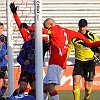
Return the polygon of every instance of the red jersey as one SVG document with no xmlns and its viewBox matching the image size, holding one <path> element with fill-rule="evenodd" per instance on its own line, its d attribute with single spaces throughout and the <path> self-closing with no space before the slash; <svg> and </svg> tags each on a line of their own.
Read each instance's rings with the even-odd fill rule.
<svg viewBox="0 0 100 100">
<path fill-rule="evenodd" d="M 81 33 L 69 30 L 65 28 L 63 28 L 58 25 L 55 26 L 50 28 L 50 30 L 47 30 L 43 28 L 42 30 L 44 34 L 48 34 L 49 36 L 50 53 L 49 65 L 54 64 L 61 66 L 62 68 L 66 68 L 66 59 L 68 47 L 68 40 L 71 38 L 77 38 L 81 39 L 86 43 L 90 43 L 88 39 L 81 34 Z M 31 30 L 32 28 L 30 27 L 29 29 Z"/>
<path fill-rule="evenodd" d="M 26 30 L 26 29 L 22 27 L 23 28 L 20 28 L 21 22 L 17 14 L 18 13 L 14 13 L 13 15 L 17 25 L 20 32 L 25 42 L 26 41 L 30 40 L 30 35 Z M 43 36 L 43 40 L 49 41 L 48 40 L 48 38 L 44 37 Z M 34 30 L 35 30 L 35 29 L 34 28 Z"/>
</svg>

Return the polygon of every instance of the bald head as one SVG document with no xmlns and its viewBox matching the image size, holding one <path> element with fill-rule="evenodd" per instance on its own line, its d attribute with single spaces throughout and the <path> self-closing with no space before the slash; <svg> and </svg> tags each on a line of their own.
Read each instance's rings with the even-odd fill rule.
<svg viewBox="0 0 100 100">
<path fill-rule="evenodd" d="M 44 28 L 49 29 L 51 29 L 49 28 L 56 25 L 54 20 L 52 18 L 48 18 L 44 21 L 43 26 L 44 24 Z"/>
</svg>

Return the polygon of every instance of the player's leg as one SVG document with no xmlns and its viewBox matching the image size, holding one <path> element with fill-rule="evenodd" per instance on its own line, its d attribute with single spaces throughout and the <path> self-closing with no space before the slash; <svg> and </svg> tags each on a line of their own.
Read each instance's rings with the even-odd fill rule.
<svg viewBox="0 0 100 100">
<path fill-rule="evenodd" d="M 81 75 L 74 75 L 73 78 L 73 92 L 74 100 L 80 100 L 80 83 Z"/>
<path fill-rule="evenodd" d="M 92 86 L 95 73 L 95 63 L 94 62 L 89 65 L 88 63 L 89 67 L 87 67 L 87 68 L 84 74 L 85 74 L 84 77 L 85 75 L 84 79 L 85 77 L 85 85 L 84 83 L 85 87 L 84 85 L 85 89 L 85 95 L 84 100 L 89 100 L 91 92 L 92 92 Z"/>
<path fill-rule="evenodd" d="M 48 89 L 46 90 L 48 91 L 50 96 L 50 100 L 60 100 L 59 97 L 58 93 L 55 88 L 56 85 L 60 85 L 60 76 L 63 70 L 60 66 L 56 65 L 50 65 L 49 64 L 47 73 L 44 79 L 44 83 L 46 84 L 46 88 L 44 85 L 44 89 Z"/>
<path fill-rule="evenodd" d="M 5 93 L 8 86 L 8 82 L 6 78 L 6 76 L 7 66 L 2 66 L 4 67 L 1 67 L 0 75 L 0 79 L 2 79 L 2 85 L 0 91 L 0 97 L 2 97 L 4 93 Z"/>
<path fill-rule="evenodd" d="M 81 62 L 82 61 L 76 60 L 75 59 L 75 63 L 73 71 L 73 92 L 74 100 L 80 100 L 80 81 L 83 75 L 84 70 L 83 69 L 81 65 L 82 65 Z"/>
<path fill-rule="evenodd" d="M 27 80 L 28 72 L 22 71 L 20 75 L 20 78 L 18 84 L 19 84 L 19 88 L 18 88 L 13 92 L 12 96 L 17 96 L 15 95 L 20 94 L 24 93 L 25 89 L 26 89 L 28 84 Z"/>
<path fill-rule="evenodd" d="M 90 95 L 92 91 L 92 82 L 86 81 L 85 82 L 85 95 L 84 100 L 89 100 Z"/>
<path fill-rule="evenodd" d="M 36 83 L 35 78 L 35 74 L 30 73 L 28 79 L 29 85 L 30 83 L 31 88 L 28 94 L 34 96 L 36 99 L 36 86 L 35 81 Z"/>
<path fill-rule="evenodd" d="M 47 84 L 44 83 L 43 86 L 43 100 L 48 100 L 48 93 L 47 88 Z"/>
</svg>

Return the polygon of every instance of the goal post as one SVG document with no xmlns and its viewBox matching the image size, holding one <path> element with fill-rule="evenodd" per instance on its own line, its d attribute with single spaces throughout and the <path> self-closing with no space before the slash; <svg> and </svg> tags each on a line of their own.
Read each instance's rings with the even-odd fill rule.
<svg viewBox="0 0 100 100">
<path fill-rule="evenodd" d="M 34 0 L 34 4 L 35 10 L 34 9 L 35 13 L 34 11 L 35 17 L 35 54 L 36 52 L 35 60 L 36 74 L 36 100 L 43 100 L 43 55 L 42 40 L 42 0 Z"/>
<path fill-rule="evenodd" d="M 9 58 L 8 63 L 8 96 L 9 98 L 12 94 L 14 90 L 14 67 L 13 54 L 13 29 L 11 25 L 12 24 L 11 19 L 12 21 L 12 15 L 10 13 L 9 4 L 10 4 L 9 0 L 6 0 L 6 13 L 7 17 L 6 15 L 7 25 L 7 48 L 8 60 Z"/>
</svg>

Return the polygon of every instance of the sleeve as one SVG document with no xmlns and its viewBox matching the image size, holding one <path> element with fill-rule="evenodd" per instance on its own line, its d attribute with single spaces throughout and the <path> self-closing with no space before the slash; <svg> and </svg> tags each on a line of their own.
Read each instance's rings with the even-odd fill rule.
<svg viewBox="0 0 100 100">
<path fill-rule="evenodd" d="M 100 47 L 100 41 L 98 41 L 91 43 L 87 43 L 86 46 L 91 47 Z"/>
<path fill-rule="evenodd" d="M 44 28 L 42 28 L 42 33 L 45 34 L 50 34 L 51 32 L 51 31 Z M 35 28 L 32 26 L 28 26 L 28 30 L 35 31 Z M 44 37 L 42 37 L 42 40 L 48 41 L 48 38 Z"/>
<path fill-rule="evenodd" d="M 94 34 L 94 42 L 99 41 L 100 40 L 98 36 L 94 33 L 93 36 Z"/>
<path fill-rule="evenodd" d="M 26 47 L 25 42 L 22 47 L 20 52 L 19 53 L 18 58 L 17 56 L 17 61 L 20 65 L 24 65 L 25 60 L 23 59 L 25 56 L 25 45 Z"/>
<path fill-rule="evenodd" d="M 100 49 L 100 47 L 91 47 L 91 49 L 95 54 L 96 56 L 100 55 L 97 53 L 99 53 Z M 99 41 L 100 40 L 98 36 L 94 33 L 93 34 L 93 38 L 94 36 L 93 42 Z"/>
<path fill-rule="evenodd" d="M 91 47 L 92 52 L 93 51 L 96 56 L 98 56 L 98 55 L 100 48 L 98 47 Z M 99 41 L 99 37 L 94 33 L 91 34 L 93 35 L 92 38 L 93 36 L 92 42 L 94 42 Z"/>
<path fill-rule="evenodd" d="M 73 48 L 73 43 L 71 38 L 68 42 L 68 46 L 67 59 L 68 59 L 71 52 Z"/>
<path fill-rule="evenodd" d="M 13 15 L 17 25 L 20 32 L 24 40 L 24 41 L 28 41 L 29 39 L 30 34 L 26 31 L 23 27 L 20 29 L 21 22 L 17 14 L 18 13 L 14 13 Z"/>
<path fill-rule="evenodd" d="M 45 34 L 50 34 L 51 32 L 51 31 L 44 28 L 42 28 L 42 33 Z M 36 31 L 34 30 L 36 29 L 32 26 L 28 26 L 28 30 Z"/>
<path fill-rule="evenodd" d="M 71 30 L 65 29 L 68 36 L 68 39 L 74 38 L 78 38 L 82 40 L 86 43 L 90 43 L 90 41 L 84 36 L 82 36 L 84 35 L 78 32 L 73 31 Z"/>
</svg>

